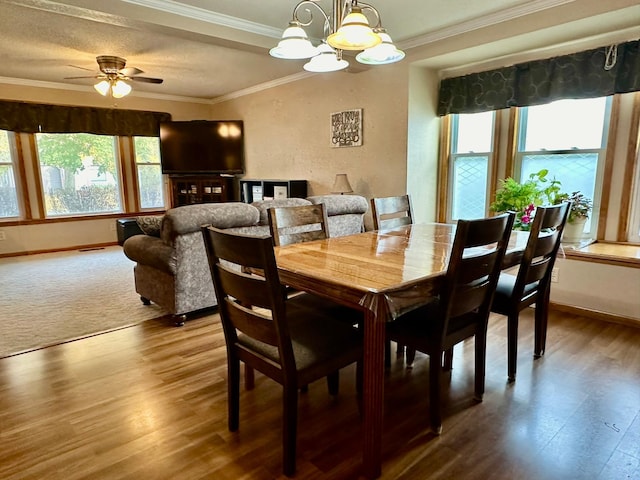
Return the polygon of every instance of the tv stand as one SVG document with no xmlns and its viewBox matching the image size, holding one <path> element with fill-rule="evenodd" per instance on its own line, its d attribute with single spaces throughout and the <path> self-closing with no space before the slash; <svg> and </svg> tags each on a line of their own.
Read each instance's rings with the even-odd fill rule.
<svg viewBox="0 0 640 480">
<path fill-rule="evenodd" d="M 174 207 L 193 204 L 226 202 L 235 200 L 234 189 L 234 183 L 235 179 L 233 176 L 211 175 L 170 175 L 171 195 L 171 206 Z"/>
</svg>

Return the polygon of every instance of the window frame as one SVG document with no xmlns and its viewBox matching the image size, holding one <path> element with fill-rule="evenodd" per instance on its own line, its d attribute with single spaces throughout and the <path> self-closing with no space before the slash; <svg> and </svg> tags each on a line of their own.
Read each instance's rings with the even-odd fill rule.
<svg viewBox="0 0 640 480">
<path fill-rule="evenodd" d="M 24 217 L 25 213 L 24 202 L 22 192 L 22 176 L 20 166 L 20 162 L 18 162 L 19 152 L 17 144 L 16 133 L 8 130 L 0 130 L 0 133 L 6 134 L 8 146 L 10 162 L 4 162 L 0 160 L 0 166 L 7 166 L 11 167 L 11 171 L 13 178 L 13 182 L 15 186 L 15 199 L 17 207 L 17 215 L 13 216 L 0 216 L 0 221 L 7 222 L 19 220 Z"/>
<path fill-rule="evenodd" d="M 599 98 L 606 98 L 603 123 L 600 142 L 600 148 L 581 149 L 535 150 L 523 150 L 520 146 L 525 144 L 525 139 L 529 107 L 517 107 L 517 124 L 514 130 L 514 142 L 512 168 L 511 177 L 522 182 L 522 163 L 525 156 L 548 155 L 570 155 L 578 153 L 583 154 L 597 154 L 597 161 L 594 186 L 593 200 L 593 206 L 590 216 L 590 228 L 587 234 L 589 238 L 600 239 L 600 234 L 603 230 L 600 226 L 601 221 L 600 214 L 603 205 L 608 197 L 608 193 L 605 189 L 604 180 L 609 160 L 610 136 L 611 132 L 612 116 L 614 112 L 614 100 L 612 96 Z M 578 101 L 584 99 L 574 99 Z"/>
<path fill-rule="evenodd" d="M 443 148 L 443 157 L 442 161 L 445 165 L 446 172 L 444 186 L 446 193 L 446 205 L 443 212 L 445 222 L 449 223 L 456 222 L 453 218 L 454 194 L 454 175 L 456 164 L 456 159 L 467 157 L 487 156 L 486 192 L 484 206 L 484 216 L 488 216 L 490 204 L 495 193 L 497 159 L 499 155 L 499 148 L 501 117 L 500 111 L 492 111 L 492 124 L 491 133 L 492 137 L 490 140 L 491 150 L 487 152 L 470 152 L 458 153 L 454 151 L 456 145 L 459 126 L 459 119 L 460 115 L 474 115 L 472 114 L 451 114 L 447 115 L 446 134 L 446 148 Z"/>
<path fill-rule="evenodd" d="M 142 207 L 142 202 L 139 165 L 157 165 L 161 169 L 162 167 L 160 153 L 160 137 L 152 137 L 132 136 L 130 137 L 131 147 L 131 160 L 133 168 L 133 177 L 136 202 L 136 210 L 142 212 L 155 211 L 159 209 L 166 209 L 168 197 L 165 185 L 164 174 L 160 173 L 160 189 L 162 197 L 162 205 L 155 207 Z M 136 137 L 145 138 L 156 138 L 158 142 L 158 163 L 142 162 L 138 162 L 138 158 L 136 148 Z"/>
</svg>

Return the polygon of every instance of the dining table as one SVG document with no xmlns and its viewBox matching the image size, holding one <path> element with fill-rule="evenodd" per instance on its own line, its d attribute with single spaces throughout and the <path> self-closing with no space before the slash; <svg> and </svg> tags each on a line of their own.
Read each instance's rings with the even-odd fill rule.
<svg viewBox="0 0 640 480">
<path fill-rule="evenodd" d="M 363 334 L 362 423 L 362 477 L 372 479 L 381 476 L 381 454 L 382 450 L 386 325 L 404 313 L 424 305 L 437 296 L 444 279 L 456 229 L 456 224 L 427 223 L 407 225 L 387 230 L 368 231 L 357 234 L 289 245 L 274 248 L 281 282 L 294 288 L 320 295 L 347 306 L 360 309 L 364 311 Z M 528 232 L 514 231 L 511 235 L 503 267 L 517 265 L 526 246 Z"/>
</svg>

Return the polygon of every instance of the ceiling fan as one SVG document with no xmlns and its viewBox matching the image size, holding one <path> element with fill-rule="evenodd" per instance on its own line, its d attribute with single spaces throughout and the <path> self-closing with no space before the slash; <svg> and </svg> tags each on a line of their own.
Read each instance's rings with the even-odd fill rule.
<svg viewBox="0 0 640 480">
<path fill-rule="evenodd" d="M 131 87 L 125 81 L 133 81 L 158 84 L 162 83 L 164 79 L 139 76 L 143 71 L 135 67 L 126 67 L 126 60 L 120 57 L 104 55 L 95 57 L 99 66 L 99 72 L 93 75 L 87 76 L 65 77 L 67 79 L 94 78 L 100 80 L 94 87 L 98 92 L 104 96 L 109 94 L 115 98 L 120 98 L 130 93 Z M 76 68 L 86 69 L 82 67 L 73 66 Z"/>
</svg>

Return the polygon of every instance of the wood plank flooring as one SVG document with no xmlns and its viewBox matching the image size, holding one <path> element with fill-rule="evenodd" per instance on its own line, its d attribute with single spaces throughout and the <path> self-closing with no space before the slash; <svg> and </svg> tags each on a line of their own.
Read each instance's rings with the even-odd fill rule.
<svg viewBox="0 0 640 480">
<path fill-rule="evenodd" d="M 281 479 L 281 391 L 279 385 L 256 373 L 256 389 L 241 392 L 240 432 L 231 433 L 227 430 L 225 345 L 222 331 L 216 315 L 189 320 L 183 328 L 172 327 L 169 321 L 150 321 L 138 326 L 0 360 L 0 478 L 5 480 L 44 479 Z M 427 406 L 428 357 L 418 356 L 414 369 L 406 370 L 400 360 L 394 361 L 386 380 L 383 479 L 640 479 L 640 330 L 552 311 L 546 356 L 533 361 L 532 312 L 525 312 L 521 319 L 518 377 L 514 384 L 506 384 L 506 323 L 503 317 L 491 317 L 485 399 L 480 405 L 473 402 L 473 342 L 456 347 L 452 375 L 445 388 L 444 431 L 439 438 L 428 433 Z M 300 395 L 300 408 L 297 479 L 358 479 L 361 458 L 360 425 L 354 386 L 354 368 L 341 372 L 341 395 L 332 399 L 321 381 Z"/>
</svg>

